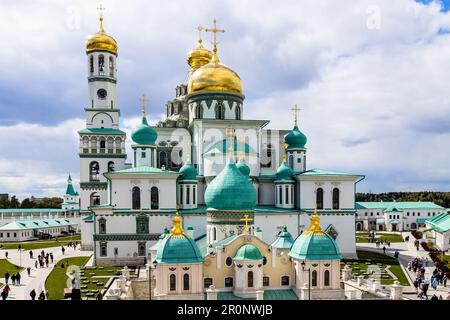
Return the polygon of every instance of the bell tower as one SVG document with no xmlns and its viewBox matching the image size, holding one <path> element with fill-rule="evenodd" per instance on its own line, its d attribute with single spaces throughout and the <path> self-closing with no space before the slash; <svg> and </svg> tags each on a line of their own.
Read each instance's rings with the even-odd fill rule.
<svg viewBox="0 0 450 320">
<path fill-rule="evenodd" d="M 124 169 L 126 157 L 125 145 L 126 133 L 119 129 L 119 123 L 120 111 L 116 102 L 117 69 L 116 62 L 118 50 L 116 40 L 105 33 L 103 25 L 103 12 L 104 8 L 100 5 L 98 9 L 100 13 L 100 24 L 98 32 L 88 37 L 86 44 L 86 48 L 88 72 L 88 103 L 85 108 L 86 128 L 79 131 L 80 141 L 80 189 L 81 197 L 80 211 L 87 210 L 91 206 L 106 204 L 108 200 L 107 193 L 107 182 L 102 173 Z"/>
</svg>

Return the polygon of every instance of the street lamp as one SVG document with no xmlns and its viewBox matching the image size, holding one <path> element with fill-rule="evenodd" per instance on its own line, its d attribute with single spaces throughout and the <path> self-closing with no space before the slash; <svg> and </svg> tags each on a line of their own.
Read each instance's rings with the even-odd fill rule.
<svg viewBox="0 0 450 320">
<path fill-rule="evenodd" d="M 311 268 L 305 269 L 306 263 L 305 261 L 302 261 L 301 265 L 302 267 L 302 271 L 308 271 L 308 300 L 311 300 Z"/>
<path fill-rule="evenodd" d="M 152 267 L 150 263 L 149 265 L 149 300 L 151 300 L 152 284 L 151 285 L 152 277 Z M 153 263 L 155 269 L 156 269 L 157 261 L 155 260 L 151 263 Z"/>
</svg>

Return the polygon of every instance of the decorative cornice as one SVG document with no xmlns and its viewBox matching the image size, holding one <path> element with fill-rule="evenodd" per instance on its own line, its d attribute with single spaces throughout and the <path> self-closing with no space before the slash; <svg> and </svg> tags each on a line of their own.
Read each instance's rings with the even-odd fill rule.
<svg viewBox="0 0 450 320">
<path fill-rule="evenodd" d="M 243 103 L 244 97 L 243 95 L 230 93 L 211 92 L 209 92 L 204 93 L 197 93 L 190 95 L 187 96 L 187 103 L 189 104 L 191 103 L 205 101 L 220 100 L 224 101 L 225 100 L 233 101 L 241 104 Z"/>
<path fill-rule="evenodd" d="M 80 188 L 83 190 L 87 190 L 102 189 L 106 190 L 108 186 L 108 183 L 106 182 L 80 182 Z"/>
<path fill-rule="evenodd" d="M 160 235 L 161 234 L 95 234 L 94 237 L 94 241 L 155 241 L 159 239 Z"/>
<path fill-rule="evenodd" d="M 125 158 L 128 156 L 125 154 L 109 154 L 91 153 L 79 153 L 79 157 L 82 158 Z"/>
<path fill-rule="evenodd" d="M 110 82 L 116 84 L 117 82 L 117 80 L 106 76 L 105 77 L 93 76 L 88 78 L 88 82 L 102 81 L 106 82 Z"/>
</svg>

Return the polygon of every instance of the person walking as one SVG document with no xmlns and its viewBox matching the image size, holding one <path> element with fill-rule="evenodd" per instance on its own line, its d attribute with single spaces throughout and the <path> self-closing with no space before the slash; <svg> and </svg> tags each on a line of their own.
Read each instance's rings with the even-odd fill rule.
<svg viewBox="0 0 450 320">
<path fill-rule="evenodd" d="M 38 260 L 35 260 L 35 269 L 39 268 L 38 267 Z"/>
<path fill-rule="evenodd" d="M 5 256 L 7 260 L 8 258 L 8 251 L 5 251 Z"/>
<path fill-rule="evenodd" d="M 41 300 L 45 300 L 45 294 L 43 290 L 42 290 L 40 294 L 39 295 L 38 299 Z"/>
<path fill-rule="evenodd" d="M 14 273 L 11 277 L 12 285 L 15 285 L 16 280 L 16 276 Z"/>
<path fill-rule="evenodd" d="M 444 273 L 442 280 L 443 286 L 446 287 L 448 278 L 447 279 L 447 275 Z"/>
<path fill-rule="evenodd" d="M 30 249 L 29 253 L 30 259 L 33 259 L 33 253 Z"/>
<path fill-rule="evenodd" d="M 383 248 L 383 253 L 386 254 L 386 247 L 384 245 L 383 247 L 382 250 Z"/>
<path fill-rule="evenodd" d="M 27 269 L 27 273 L 30 278 L 31 272 L 31 267 L 28 267 Z"/>
<path fill-rule="evenodd" d="M 20 285 L 21 276 L 19 272 L 17 272 L 16 275 L 16 281 L 17 285 Z"/>
<path fill-rule="evenodd" d="M 53 253 L 50 253 L 50 258 L 52 265 L 54 261 Z"/>
<path fill-rule="evenodd" d="M 62 253 L 64 256 L 65 250 L 64 246 L 63 245 L 62 247 L 61 251 L 62 249 Z"/>
<path fill-rule="evenodd" d="M 6 272 L 5 275 L 5 281 L 7 285 L 8 283 L 10 276 L 9 272 Z"/>
<path fill-rule="evenodd" d="M 6 300 L 8 296 L 8 292 L 6 291 L 6 287 L 1 293 L 2 300 Z"/>
<path fill-rule="evenodd" d="M 30 296 L 32 300 L 35 300 L 36 296 L 36 292 L 35 289 L 32 289 L 30 293 Z"/>
</svg>

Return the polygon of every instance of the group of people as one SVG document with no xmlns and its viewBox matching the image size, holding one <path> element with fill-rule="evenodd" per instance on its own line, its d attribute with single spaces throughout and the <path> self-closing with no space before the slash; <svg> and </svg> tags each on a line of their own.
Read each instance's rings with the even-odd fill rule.
<svg viewBox="0 0 450 320">
<path fill-rule="evenodd" d="M 415 273 L 416 277 L 413 284 L 418 294 L 418 298 L 428 300 L 428 291 L 431 286 L 436 291 L 439 285 L 446 287 L 448 278 L 444 271 L 436 267 L 430 279 L 425 278 L 425 267 L 428 266 L 428 258 L 419 258 L 417 257 L 408 263 L 408 270 Z M 430 300 L 442 300 L 442 296 L 438 297 L 434 293 Z"/>
<path fill-rule="evenodd" d="M 44 300 L 48 299 L 48 293 L 47 289 L 44 293 L 44 290 L 42 290 L 39 295 L 38 298 L 38 300 Z M 37 295 L 35 290 L 33 289 L 32 291 L 31 289 L 30 296 L 32 300 L 36 300 L 36 295 Z"/>
<path fill-rule="evenodd" d="M 53 258 L 53 253 L 45 253 L 43 249 L 35 261 L 35 268 L 37 269 L 38 267 L 43 268 L 44 266 L 47 267 L 49 266 L 49 263 L 53 263 L 54 257 Z M 30 259 L 33 259 L 33 253 L 34 252 L 30 251 Z"/>
<path fill-rule="evenodd" d="M 386 246 L 390 248 L 391 243 L 389 241 L 385 240 L 379 240 L 375 242 L 377 248 L 380 248 L 383 244 L 383 247 L 387 247 Z"/>
<path fill-rule="evenodd" d="M 10 293 L 11 289 L 9 285 L 9 280 L 11 280 L 11 283 L 13 286 L 20 285 L 21 277 L 20 272 L 10 275 L 9 271 L 8 273 L 7 271 L 5 274 L 5 285 L 0 295 L 3 300 L 6 300 Z"/>
</svg>

